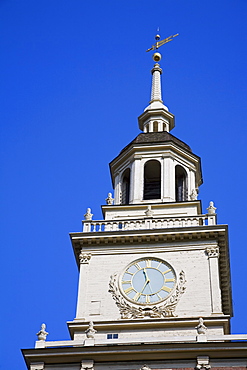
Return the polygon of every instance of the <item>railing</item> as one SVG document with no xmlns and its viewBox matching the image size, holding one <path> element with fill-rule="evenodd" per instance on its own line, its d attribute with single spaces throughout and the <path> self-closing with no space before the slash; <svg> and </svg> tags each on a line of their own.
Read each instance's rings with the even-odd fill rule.
<svg viewBox="0 0 247 370">
<path fill-rule="evenodd" d="M 87 220 L 83 221 L 83 232 L 95 232 L 118 231 L 136 230 L 155 229 L 163 229 L 170 228 L 189 227 L 197 226 L 216 225 L 216 214 L 204 214 L 206 215 L 190 216 L 176 217 L 148 218 L 136 220 Z"/>
</svg>

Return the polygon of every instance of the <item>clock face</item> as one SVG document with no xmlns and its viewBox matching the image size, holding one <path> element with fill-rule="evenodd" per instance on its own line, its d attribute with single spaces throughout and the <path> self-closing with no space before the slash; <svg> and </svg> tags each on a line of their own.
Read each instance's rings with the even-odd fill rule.
<svg viewBox="0 0 247 370">
<path fill-rule="evenodd" d="M 146 258 L 138 259 L 130 264 L 125 270 L 120 278 L 120 289 L 123 295 L 129 300 L 137 304 L 147 305 L 159 303 L 167 298 L 171 294 L 176 283 L 176 277 L 175 272 L 171 266 L 166 262 L 160 259 L 148 257 Z"/>
</svg>

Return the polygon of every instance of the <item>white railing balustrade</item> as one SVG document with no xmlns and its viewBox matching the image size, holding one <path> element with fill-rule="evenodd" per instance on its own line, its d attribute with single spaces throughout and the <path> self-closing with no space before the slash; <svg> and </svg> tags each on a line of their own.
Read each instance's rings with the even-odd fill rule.
<svg viewBox="0 0 247 370">
<path fill-rule="evenodd" d="M 178 217 L 156 218 L 148 218 L 136 220 L 87 220 L 83 221 L 83 232 L 96 232 L 119 231 L 135 230 L 156 229 L 176 228 L 183 227 L 204 226 L 216 224 L 216 214 L 212 215 L 206 214 L 205 215 L 191 216 Z"/>
</svg>

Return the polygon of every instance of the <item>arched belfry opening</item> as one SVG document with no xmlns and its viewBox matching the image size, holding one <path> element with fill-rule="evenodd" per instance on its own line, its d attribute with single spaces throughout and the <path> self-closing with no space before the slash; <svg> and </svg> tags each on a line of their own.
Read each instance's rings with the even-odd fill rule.
<svg viewBox="0 0 247 370">
<path fill-rule="evenodd" d="M 155 160 L 150 160 L 148 161 L 147 161 L 144 167 L 144 194 L 143 199 L 146 200 L 157 199 L 161 199 L 161 166 L 159 161 Z"/>
<path fill-rule="evenodd" d="M 153 132 L 158 132 L 158 122 L 156 121 L 154 121 L 153 126 Z"/>
<path fill-rule="evenodd" d="M 122 178 L 122 199 L 121 203 L 124 204 L 129 204 L 130 190 L 130 170 L 128 167 L 124 172 Z"/>
<path fill-rule="evenodd" d="M 175 168 L 175 188 L 176 200 L 177 202 L 182 201 L 186 201 L 188 198 L 187 176 L 187 174 L 183 167 L 179 165 L 178 164 Z"/>
</svg>

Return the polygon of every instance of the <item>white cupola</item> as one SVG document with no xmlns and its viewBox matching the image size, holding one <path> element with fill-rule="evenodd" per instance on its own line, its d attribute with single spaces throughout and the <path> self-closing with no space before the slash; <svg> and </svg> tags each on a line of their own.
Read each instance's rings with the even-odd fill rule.
<svg viewBox="0 0 247 370">
<path fill-rule="evenodd" d="M 199 186 L 201 185 L 202 181 L 200 158 L 193 153 L 188 145 L 167 132 L 153 132 L 149 133 L 141 133 L 127 146 L 121 152 L 110 164 L 111 174 L 113 183 L 114 191 L 115 204 L 136 204 L 151 203 L 180 202 L 196 200 Z"/>
</svg>

